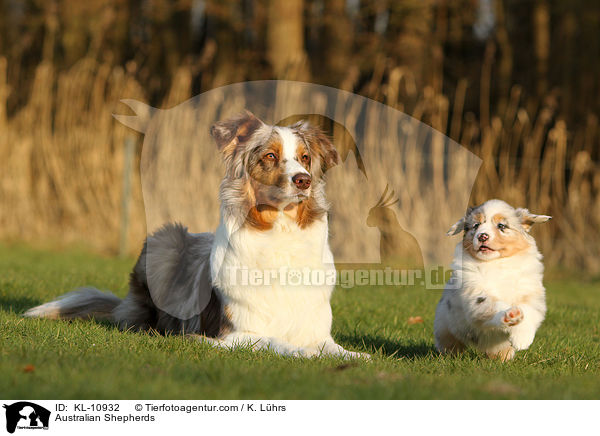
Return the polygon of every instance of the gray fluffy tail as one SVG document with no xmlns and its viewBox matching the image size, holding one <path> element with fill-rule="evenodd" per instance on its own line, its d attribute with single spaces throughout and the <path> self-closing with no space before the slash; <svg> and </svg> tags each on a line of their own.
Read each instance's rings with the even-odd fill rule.
<svg viewBox="0 0 600 436">
<path fill-rule="evenodd" d="M 64 295 L 55 300 L 27 310 L 24 314 L 25 317 L 36 318 L 63 319 L 88 318 L 103 319 L 113 321 L 112 311 L 122 302 L 119 298 L 110 292 L 104 292 L 92 287 L 84 287 L 71 292 Z"/>
</svg>

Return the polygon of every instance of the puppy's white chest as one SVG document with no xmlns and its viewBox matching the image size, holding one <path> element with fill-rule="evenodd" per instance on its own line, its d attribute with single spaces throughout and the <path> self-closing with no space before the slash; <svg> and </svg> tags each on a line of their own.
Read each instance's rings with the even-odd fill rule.
<svg viewBox="0 0 600 436">
<path fill-rule="evenodd" d="M 492 297 L 512 305 L 522 301 L 527 295 L 543 295 L 542 273 L 543 269 L 541 262 L 535 258 L 525 256 L 518 259 L 503 259 L 495 261 L 470 264 L 463 272 L 463 279 L 464 283 L 463 290 L 467 295 L 476 294 L 481 294 Z"/>
<path fill-rule="evenodd" d="M 476 287 L 485 294 L 500 299 L 510 299 L 514 295 L 518 295 L 518 284 L 519 280 L 517 275 L 510 271 L 498 270 L 487 270 L 481 272 L 474 277 L 474 281 L 477 285 Z"/>
</svg>

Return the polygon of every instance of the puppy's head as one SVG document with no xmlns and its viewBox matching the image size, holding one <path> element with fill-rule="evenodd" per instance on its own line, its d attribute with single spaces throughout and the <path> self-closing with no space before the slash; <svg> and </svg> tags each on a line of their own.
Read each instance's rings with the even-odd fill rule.
<svg viewBox="0 0 600 436">
<path fill-rule="evenodd" d="M 302 121 L 286 127 L 267 125 L 251 113 L 247 111 L 240 115 L 224 121 L 217 122 L 211 129 L 211 133 L 223 155 L 226 167 L 226 179 L 232 182 L 241 180 L 247 182 L 248 195 L 252 196 L 254 205 L 264 205 L 280 208 L 299 203 L 310 198 L 320 187 L 323 175 L 326 170 L 338 163 L 338 155 L 331 141 L 318 129 Z"/>
<path fill-rule="evenodd" d="M 515 209 L 503 201 L 494 199 L 474 208 L 469 208 L 466 215 L 453 225 L 447 234 L 453 236 L 463 231 L 463 247 L 473 258 L 486 261 L 515 255 L 536 244 L 529 232 L 533 224 L 547 222 L 552 217 L 545 215 L 536 215 L 523 208 Z"/>
</svg>

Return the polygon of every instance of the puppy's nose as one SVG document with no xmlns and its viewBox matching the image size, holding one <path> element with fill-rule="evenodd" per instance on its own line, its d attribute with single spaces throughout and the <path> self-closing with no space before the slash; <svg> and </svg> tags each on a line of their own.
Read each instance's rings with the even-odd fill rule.
<svg viewBox="0 0 600 436">
<path fill-rule="evenodd" d="M 302 173 L 298 173 L 292 177 L 292 180 L 295 185 L 298 189 L 304 190 L 308 188 L 310 186 L 311 182 L 311 178 L 308 174 Z"/>
<path fill-rule="evenodd" d="M 482 243 L 488 240 L 489 239 L 489 235 L 486 233 L 482 233 L 478 235 L 477 239 Z"/>
</svg>

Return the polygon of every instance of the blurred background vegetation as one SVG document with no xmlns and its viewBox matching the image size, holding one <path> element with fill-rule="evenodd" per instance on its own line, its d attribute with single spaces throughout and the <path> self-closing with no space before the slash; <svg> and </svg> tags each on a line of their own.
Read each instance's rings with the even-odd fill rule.
<svg viewBox="0 0 600 436">
<path fill-rule="evenodd" d="M 123 203 L 123 175 L 126 159 L 123 145 L 132 132 L 115 122 L 110 114 L 124 111 L 119 99 L 136 98 L 156 107 L 172 107 L 201 92 L 234 82 L 263 79 L 301 80 L 341 88 L 393 106 L 443 132 L 484 159 L 471 199 L 474 204 L 495 196 L 556 218 L 537 235 L 549 264 L 600 273 L 600 137 L 597 117 L 600 113 L 600 2 L 579 0 L 381 0 L 84 0 L 0 0 L 0 235 L 3 239 L 85 244 L 109 253 L 118 252 Z M 145 234 L 143 204 L 136 172 L 129 211 L 128 246 L 136 252 Z"/>
</svg>

